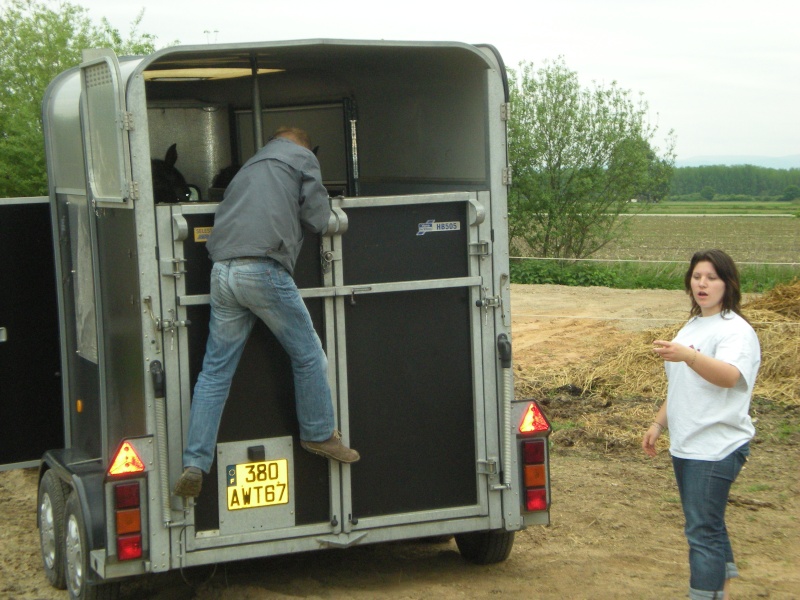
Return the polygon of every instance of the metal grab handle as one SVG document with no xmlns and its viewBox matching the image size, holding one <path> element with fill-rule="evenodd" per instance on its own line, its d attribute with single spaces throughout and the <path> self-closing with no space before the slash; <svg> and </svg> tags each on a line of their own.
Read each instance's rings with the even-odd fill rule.
<svg viewBox="0 0 800 600">
<path fill-rule="evenodd" d="M 0 343 L 6 342 L 8 340 L 7 329 L 4 327 L 0 327 Z"/>
</svg>

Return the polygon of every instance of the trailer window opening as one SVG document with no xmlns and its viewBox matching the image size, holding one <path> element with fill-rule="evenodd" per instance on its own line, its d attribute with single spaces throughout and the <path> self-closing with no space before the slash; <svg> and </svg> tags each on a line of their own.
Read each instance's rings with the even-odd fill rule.
<svg viewBox="0 0 800 600">
<path fill-rule="evenodd" d="M 229 79 L 247 77 L 252 76 L 253 73 L 251 68 L 197 67 L 192 68 L 158 69 L 148 70 L 144 71 L 144 81 L 200 81 Z M 263 75 L 284 72 L 284 69 L 258 68 L 256 74 Z"/>
</svg>

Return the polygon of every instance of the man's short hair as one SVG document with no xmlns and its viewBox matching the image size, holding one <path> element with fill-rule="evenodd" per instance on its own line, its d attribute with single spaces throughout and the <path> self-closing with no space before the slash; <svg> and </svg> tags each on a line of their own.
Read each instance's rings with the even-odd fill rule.
<svg viewBox="0 0 800 600">
<path fill-rule="evenodd" d="M 279 137 L 283 138 L 287 138 L 296 143 L 312 151 L 312 147 L 309 135 L 305 130 L 295 127 L 281 126 L 273 134 L 270 139 L 274 139 Z"/>
</svg>

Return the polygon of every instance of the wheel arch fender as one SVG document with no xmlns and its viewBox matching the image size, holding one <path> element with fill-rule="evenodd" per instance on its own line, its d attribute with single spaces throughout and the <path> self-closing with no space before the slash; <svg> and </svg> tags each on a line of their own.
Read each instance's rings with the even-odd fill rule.
<svg viewBox="0 0 800 600">
<path fill-rule="evenodd" d="M 105 470 L 100 461 L 87 461 L 73 462 L 68 451 L 53 450 L 46 452 L 40 462 L 38 476 L 40 482 L 46 471 L 53 470 L 66 485 L 77 495 L 84 523 L 86 527 L 88 550 L 94 550 L 106 547 L 105 499 L 104 494 Z"/>
</svg>

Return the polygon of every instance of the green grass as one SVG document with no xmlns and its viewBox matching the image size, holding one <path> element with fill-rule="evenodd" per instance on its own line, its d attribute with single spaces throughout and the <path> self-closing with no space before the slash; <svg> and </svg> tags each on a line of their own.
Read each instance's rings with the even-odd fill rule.
<svg viewBox="0 0 800 600">
<path fill-rule="evenodd" d="M 651 214 L 735 214 L 758 215 L 796 215 L 800 209 L 800 201 L 783 202 L 773 201 L 748 201 L 734 200 L 724 201 L 716 200 L 708 201 L 704 200 L 690 201 L 668 199 L 648 207 L 647 212 Z"/>
<path fill-rule="evenodd" d="M 523 259 L 513 259 L 511 266 L 511 279 L 513 283 L 532 284 L 550 284 L 580 286 L 601 286 L 622 289 L 656 289 L 679 290 L 684 289 L 683 279 L 687 263 L 683 261 L 666 263 L 647 263 L 631 262 L 615 263 L 594 262 L 590 263 L 561 261 L 527 261 Z M 742 291 L 748 293 L 768 291 L 779 284 L 788 283 L 800 275 L 800 267 L 760 265 L 740 265 L 740 275 Z"/>
<path fill-rule="evenodd" d="M 786 442 L 800 434 L 800 423 L 782 421 L 775 430 L 775 437 L 781 442 Z"/>
<path fill-rule="evenodd" d="M 759 484 L 754 484 L 746 487 L 743 491 L 751 493 L 768 491 L 772 489 L 772 485 L 761 483 L 757 483 Z"/>
<path fill-rule="evenodd" d="M 578 427 L 578 423 L 571 421 L 558 421 L 552 420 L 551 424 L 553 432 L 561 430 L 565 430 L 574 429 Z"/>
</svg>

